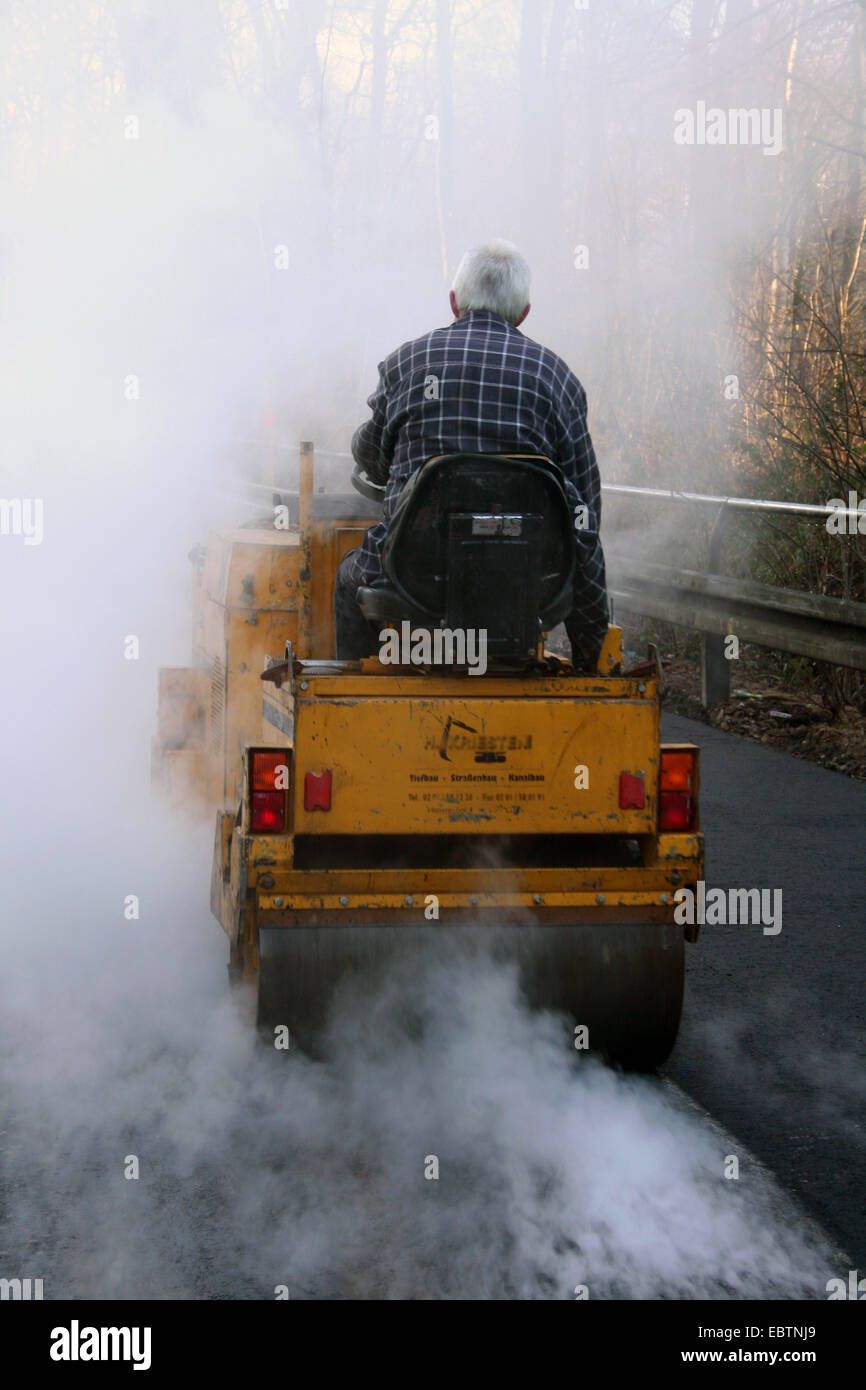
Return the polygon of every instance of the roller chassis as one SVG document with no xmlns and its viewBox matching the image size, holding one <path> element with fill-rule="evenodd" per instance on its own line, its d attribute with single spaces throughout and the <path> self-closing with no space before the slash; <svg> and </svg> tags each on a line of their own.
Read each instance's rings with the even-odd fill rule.
<svg viewBox="0 0 866 1390">
<path fill-rule="evenodd" d="M 697 933 L 676 921 L 677 889 L 694 888 L 703 871 L 703 840 L 696 816 L 686 832 L 659 829 L 661 753 L 687 752 L 693 765 L 692 796 L 698 805 L 698 750 L 659 741 L 660 694 L 657 659 L 623 673 L 619 630 L 611 626 L 595 673 L 579 674 L 544 649 L 532 670 L 480 675 L 334 660 L 330 594 L 336 565 L 364 529 L 349 514 L 316 526 L 312 501 L 312 452 L 302 452 L 299 527 L 293 535 L 262 536 L 259 564 L 273 577 L 291 556 L 284 624 L 272 612 L 263 640 L 284 636 L 283 649 L 260 648 L 257 698 L 247 669 L 225 702 L 222 747 L 215 759 L 204 735 L 197 750 L 158 748 L 158 766 L 174 753 L 200 751 L 199 794 L 218 801 L 210 903 L 230 942 L 230 976 L 256 985 L 258 1024 L 270 1034 L 286 1028 L 294 1046 L 313 1052 L 323 1037 L 335 994 L 352 978 L 374 993 L 397 958 L 417 951 L 430 957 L 479 952 L 516 963 L 521 988 L 532 1005 L 556 1010 L 580 1044 L 628 1067 L 653 1068 L 664 1062 L 676 1039 L 683 999 L 684 941 Z M 261 750 L 280 753 L 286 769 L 285 821 L 278 834 L 252 828 L 252 757 Z M 328 809 L 306 794 L 328 773 Z M 221 591 L 227 611 L 235 570 L 230 552 Z M 246 593 L 264 591 L 255 571 Z"/>
</svg>

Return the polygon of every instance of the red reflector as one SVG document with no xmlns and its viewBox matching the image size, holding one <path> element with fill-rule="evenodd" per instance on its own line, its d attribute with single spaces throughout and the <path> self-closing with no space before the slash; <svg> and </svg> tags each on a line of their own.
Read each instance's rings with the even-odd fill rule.
<svg viewBox="0 0 866 1390">
<path fill-rule="evenodd" d="M 282 833 L 285 828 L 286 793 L 279 791 L 259 791 L 251 793 L 251 831 L 256 832 L 273 832 Z"/>
<path fill-rule="evenodd" d="M 694 817 L 694 800 L 687 792 L 675 791 L 662 791 L 660 794 L 659 827 L 661 831 L 687 831 L 693 829 Z"/>
<path fill-rule="evenodd" d="M 624 809 L 644 809 L 646 804 L 645 789 L 643 774 L 636 775 L 621 771 L 619 781 L 619 808 Z"/>
<path fill-rule="evenodd" d="M 328 812 L 331 808 L 331 771 L 320 773 L 306 772 L 304 782 L 304 810 L 309 811 L 317 809 Z"/>
</svg>

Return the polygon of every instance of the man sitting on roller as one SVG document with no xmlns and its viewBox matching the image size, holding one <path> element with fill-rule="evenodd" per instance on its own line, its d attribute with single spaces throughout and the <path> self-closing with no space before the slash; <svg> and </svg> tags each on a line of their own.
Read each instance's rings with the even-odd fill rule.
<svg viewBox="0 0 866 1390">
<path fill-rule="evenodd" d="M 466 253 L 459 266 L 449 298 L 455 322 L 402 345 L 379 365 L 379 384 L 368 400 L 373 417 L 356 431 L 351 444 L 353 457 L 373 481 L 386 486 L 382 521 L 367 531 L 361 546 L 347 553 L 338 572 L 335 591 L 336 646 L 338 660 L 355 659 L 378 652 L 378 634 L 357 606 L 356 591 L 382 577 L 381 552 L 397 499 L 408 478 L 430 457 L 454 453 L 539 454 L 559 464 L 576 520 L 577 563 L 572 611 L 565 623 L 576 668 L 593 668 L 609 623 L 604 560 L 599 535 L 601 496 L 598 468 L 587 426 L 585 389 L 559 356 L 518 332 L 529 310 L 529 266 L 513 244 L 497 239 Z"/>
</svg>

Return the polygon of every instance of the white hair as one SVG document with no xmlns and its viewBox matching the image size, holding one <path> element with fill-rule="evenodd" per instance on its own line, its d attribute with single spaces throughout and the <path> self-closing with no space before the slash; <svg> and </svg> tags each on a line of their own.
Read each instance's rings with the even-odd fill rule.
<svg viewBox="0 0 866 1390">
<path fill-rule="evenodd" d="M 530 277 L 529 264 L 510 241 L 495 239 L 468 251 L 459 264 L 452 286 L 460 315 L 471 309 L 486 309 L 514 323 L 520 318 L 529 301 Z"/>
</svg>

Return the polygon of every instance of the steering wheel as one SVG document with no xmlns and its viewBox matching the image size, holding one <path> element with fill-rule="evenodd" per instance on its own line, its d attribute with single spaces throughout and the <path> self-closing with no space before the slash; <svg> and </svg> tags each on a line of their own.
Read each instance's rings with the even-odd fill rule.
<svg viewBox="0 0 866 1390">
<path fill-rule="evenodd" d="M 351 477 L 352 486 L 363 496 L 375 502 L 384 503 L 385 485 L 381 485 L 372 481 L 362 466 L 355 462 Z"/>
</svg>

